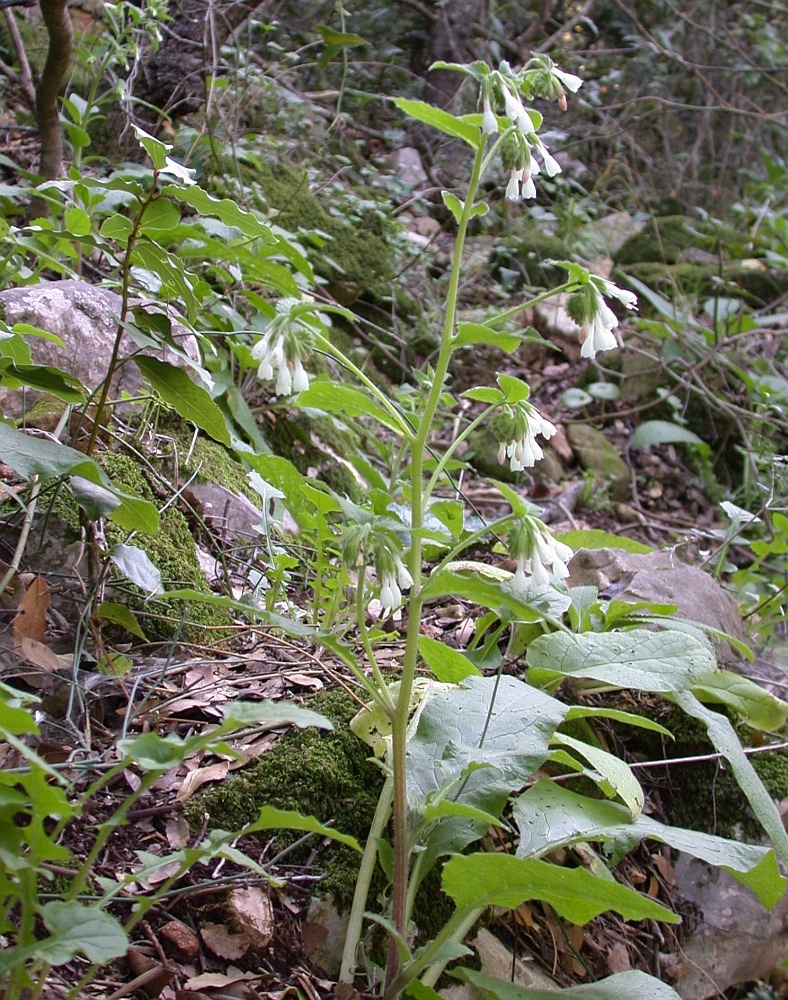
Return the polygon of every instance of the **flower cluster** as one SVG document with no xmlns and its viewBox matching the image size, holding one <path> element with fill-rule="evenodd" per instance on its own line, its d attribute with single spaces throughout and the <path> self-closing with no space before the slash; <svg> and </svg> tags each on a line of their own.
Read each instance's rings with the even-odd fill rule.
<svg viewBox="0 0 788 1000">
<path fill-rule="evenodd" d="M 596 352 L 614 349 L 618 345 L 613 331 L 618 325 L 618 319 L 605 300 L 605 296 L 617 299 L 628 309 L 633 310 L 637 308 L 637 298 L 632 292 L 620 288 L 610 281 L 595 275 L 590 275 L 586 284 L 567 300 L 567 310 L 571 318 L 581 327 L 582 335 L 581 358 L 595 358 Z"/>
<path fill-rule="evenodd" d="M 564 87 L 575 93 L 581 84 L 580 78 L 556 69 L 547 56 L 534 57 L 520 74 L 514 74 L 507 62 L 502 62 L 499 70 L 491 72 L 483 78 L 481 86 L 482 132 L 486 135 L 497 135 L 500 128 L 497 111 L 503 104 L 503 112 L 510 120 L 513 130 L 501 144 L 501 157 L 503 165 L 510 174 L 505 196 L 511 200 L 535 198 L 537 192 L 532 178 L 543 170 L 550 178 L 561 172 L 561 168 L 537 134 L 534 119 L 524 106 L 521 94 L 541 96 L 558 100 L 559 106 L 566 110 L 566 97 Z M 536 152 L 543 159 L 542 167 L 535 157 Z"/>
<path fill-rule="evenodd" d="M 375 527 L 372 520 L 351 525 L 344 532 L 341 548 L 342 560 L 349 567 L 365 567 L 374 563 L 375 574 L 380 583 L 380 604 L 384 612 L 398 607 L 402 602 L 402 592 L 409 589 L 413 584 L 413 580 L 400 555 L 400 544 L 395 532 Z"/>
<path fill-rule="evenodd" d="M 271 320 L 265 334 L 252 348 L 252 357 L 258 364 L 258 378 L 264 381 L 276 380 L 275 395 L 288 395 L 306 390 L 309 385 L 309 377 L 303 365 L 303 359 L 311 345 L 311 331 L 308 323 L 304 323 L 295 309 L 303 304 L 300 300 L 288 297 L 277 302 L 275 315 Z"/>
<path fill-rule="evenodd" d="M 538 593 L 548 589 L 553 582 L 565 580 L 569 574 L 567 564 L 574 554 L 572 549 L 552 536 L 543 523 L 536 518 L 525 515 L 510 531 L 507 541 L 510 553 L 516 560 L 516 570 L 511 582 L 513 589 L 517 591 L 529 591 Z"/>
<path fill-rule="evenodd" d="M 508 405 L 496 421 L 497 432 L 501 435 L 498 452 L 498 462 L 503 465 L 509 459 L 511 471 L 520 471 L 527 467 L 532 467 L 543 455 L 543 451 L 535 437 L 540 434 L 547 441 L 557 432 L 555 426 L 538 412 L 534 406 L 523 401 L 512 405 Z"/>
</svg>

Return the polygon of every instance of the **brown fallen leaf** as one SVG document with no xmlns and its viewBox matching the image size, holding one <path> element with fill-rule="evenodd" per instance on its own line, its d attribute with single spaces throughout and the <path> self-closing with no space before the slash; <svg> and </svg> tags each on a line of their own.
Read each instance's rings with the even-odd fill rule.
<svg viewBox="0 0 788 1000">
<path fill-rule="evenodd" d="M 274 920 L 273 909 L 268 894 L 261 888 L 253 886 L 236 889 L 231 893 L 228 901 L 234 913 L 238 923 L 255 947 L 265 947 L 272 937 Z"/>
<path fill-rule="evenodd" d="M 217 956 L 230 960 L 241 958 L 251 947 L 251 942 L 246 933 L 233 934 L 225 925 L 207 922 L 201 928 L 200 935 L 206 946 Z"/>
<path fill-rule="evenodd" d="M 24 637 L 37 641 L 42 640 L 46 630 L 46 617 L 49 604 L 49 588 L 41 576 L 37 575 L 27 589 L 20 601 L 13 622 L 12 629 L 14 637 L 19 641 Z"/>
<path fill-rule="evenodd" d="M 45 644 L 23 634 L 16 636 L 18 643 L 16 651 L 21 661 L 29 663 L 47 673 L 54 673 L 71 665 L 66 658 L 62 660 Z"/>
<path fill-rule="evenodd" d="M 175 797 L 175 802 L 182 802 L 188 799 L 198 789 L 204 784 L 208 782 L 221 780 L 226 777 L 230 766 L 228 760 L 219 762 L 190 772 L 184 780 Z"/>
<path fill-rule="evenodd" d="M 165 833 L 169 846 L 176 850 L 187 846 L 190 838 L 190 831 L 188 823 L 182 816 L 177 818 L 168 820 L 165 824 Z"/>
<path fill-rule="evenodd" d="M 631 963 L 629 953 L 625 945 L 621 942 L 617 942 L 611 946 L 608 952 L 607 959 L 608 968 L 611 973 L 617 973 L 627 971 L 631 969 Z"/>
<path fill-rule="evenodd" d="M 253 973 L 241 971 L 231 966 L 226 973 L 213 972 L 201 974 L 191 978 L 184 983 L 184 988 L 188 990 L 199 990 L 209 988 L 221 988 L 236 982 L 258 978 Z"/>
</svg>

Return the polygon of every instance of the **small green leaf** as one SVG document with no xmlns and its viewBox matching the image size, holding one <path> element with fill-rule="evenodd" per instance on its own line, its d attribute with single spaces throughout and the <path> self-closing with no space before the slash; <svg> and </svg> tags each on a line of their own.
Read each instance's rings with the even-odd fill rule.
<svg viewBox="0 0 788 1000">
<path fill-rule="evenodd" d="M 400 98 L 395 98 L 394 103 L 399 109 L 415 119 L 425 123 L 452 137 L 461 139 L 475 150 L 478 146 L 480 141 L 480 130 L 447 112 L 422 101 Z"/>
<path fill-rule="evenodd" d="M 584 390 L 577 387 L 571 387 L 563 392 L 560 398 L 563 405 L 571 409 L 576 409 L 585 407 L 591 404 L 593 400 L 592 396 Z"/>
<path fill-rule="evenodd" d="M 107 239 L 113 239 L 125 244 L 133 229 L 133 225 L 130 219 L 120 214 L 116 213 L 108 217 L 101 226 L 100 232 L 101 236 Z"/>
<path fill-rule="evenodd" d="M 464 208 L 463 203 L 455 195 L 450 192 L 443 190 L 441 194 L 442 199 L 447 208 L 451 211 L 457 223 L 459 224 L 461 220 Z"/>
<path fill-rule="evenodd" d="M 438 680 L 445 683 L 458 683 L 467 677 L 473 675 L 480 675 L 478 668 L 460 652 L 435 639 L 422 635 L 418 639 L 419 652 Z"/>
<path fill-rule="evenodd" d="M 265 723 L 271 725 L 294 725 L 300 728 L 314 727 L 332 731 L 335 727 L 326 717 L 316 712 L 287 701 L 273 701 L 266 699 L 259 702 L 233 702 L 223 707 L 224 725 L 232 727 L 258 725 Z"/>
<path fill-rule="evenodd" d="M 704 452 L 710 452 L 709 445 L 690 430 L 668 421 L 654 420 L 645 422 L 636 429 L 630 446 L 635 449 L 640 449 L 655 445 L 678 443 L 683 443 L 695 445 Z"/>
<path fill-rule="evenodd" d="M 136 125 L 132 126 L 141 146 L 143 147 L 150 157 L 155 170 L 160 170 L 165 167 L 167 159 L 167 154 L 172 148 L 172 146 L 164 143 L 152 136 Z"/>
<path fill-rule="evenodd" d="M 470 218 L 478 217 L 482 217 L 488 214 L 489 210 L 489 206 L 484 202 L 477 202 L 471 207 Z"/>
<path fill-rule="evenodd" d="M 371 44 L 357 34 L 339 32 L 331 28 L 324 25 L 319 25 L 317 30 L 327 45 L 334 47 L 354 47 Z"/>
<path fill-rule="evenodd" d="M 576 550 L 583 548 L 589 549 L 614 548 L 633 553 L 646 554 L 653 552 L 654 548 L 635 540 L 598 529 L 575 529 L 563 533 L 558 537 L 563 542 Z"/>
<path fill-rule="evenodd" d="M 521 402 L 527 400 L 530 395 L 530 388 L 525 382 L 518 378 L 504 374 L 498 374 L 497 379 L 499 385 L 505 397 L 507 402 L 512 403 Z"/>
<path fill-rule="evenodd" d="M 64 216 L 64 221 L 65 229 L 74 236 L 87 236 L 91 231 L 91 226 L 90 219 L 84 210 L 75 206 L 66 209 Z"/>
<path fill-rule="evenodd" d="M 344 844 L 361 853 L 361 848 L 356 838 L 339 832 L 333 828 L 322 824 L 314 816 L 303 816 L 299 812 L 283 810 L 270 806 L 266 806 L 261 809 L 257 820 L 243 829 L 242 834 L 254 833 L 261 830 L 280 829 L 289 829 L 315 833 Z"/>
<path fill-rule="evenodd" d="M 680 917 L 650 898 L 617 883 L 601 879 L 582 868 L 568 869 L 539 860 L 517 858 L 510 855 L 477 853 L 472 855 L 452 857 L 443 869 L 442 890 L 453 899 L 460 910 L 500 906 L 513 910 L 528 900 L 542 900 L 552 906 L 560 916 L 576 924 L 584 924 L 607 910 L 613 910 L 628 920 L 655 919 L 674 924 L 680 922 Z"/>
<path fill-rule="evenodd" d="M 329 412 L 339 412 L 351 417 L 367 416 L 398 434 L 408 433 L 405 422 L 392 414 L 361 389 L 346 385 L 342 385 L 326 380 L 313 380 L 310 384 L 309 388 L 299 394 L 295 402 L 299 408 L 314 408 Z"/>
<path fill-rule="evenodd" d="M 612 401 L 617 400 L 620 396 L 620 389 L 615 383 L 609 382 L 595 382 L 590 384 L 587 388 L 590 395 L 596 399 L 603 401 Z"/>
<path fill-rule="evenodd" d="M 504 398 L 500 390 L 489 387 L 475 387 L 462 393 L 463 398 L 491 405 L 502 402 Z"/>
<path fill-rule="evenodd" d="M 217 199 L 198 186 L 183 188 L 176 185 L 167 185 L 162 188 L 162 194 L 187 204 L 203 216 L 216 217 L 226 224 L 237 227 L 247 237 L 260 239 L 269 244 L 282 243 L 287 242 L 277 238 L 269 225 L 257 218 L 252 212 L 244 210 L 235 202 L 229 199 Z"/>
<path fill-rule="evenodd" d="M 591 717 L 608 718 L 621 723 L 634 726 L 662 734 L 672 739 L 672 732 L 650 718 L 621 710 L 606 708 L 601 706 L 597 707 L 571 706 L 564 720 L 568 722 L 574 719 L 582 719 Z"/>
<path fill-rule="evenodd" d="M 182 762 L 186 753 L 190 752 L 191 747 L 184 744 L 183 740 L 173 734 L 162 737 L 151 731 L 130 739 L 119 740 L 117 745 L 121 753 L 144 770 L 150 772 L 166 771 Z"/>
<path fill-rule="evenodd" d="M 53 366 L 47 366 L 32 364 L 18 364 L 8 357 L 2 357 L 0 361 L 0 384 L 16 388 L 24 386 L 53 395 L 68 403 L 83 403 L 86 397 L 84 388 L 77 378 Z"/>
<path fill-rule="evenodd" d="M 459 323 L 457 335 L 453 342 L 453 349 L 479 344 L 492 346 L 511 354 L 522 345 L 522 338 L 518 335 L 496 330 L 484 324 L 472 323 Z"/>
<path fill-rule="evenodd" d="M 81 952 L 93 963 L 104 965 L 125 954 L 128 947 L 127 935 L 118 922 L 109 914 L 97 906 L 87 907 L 76 901 L 62 901 L 56 900 L 47 903 L 38 911 L 51 936 L 38 942 L 36 949 L 37 957 L 56 966 L 65 964 Z"/>
<path fill-rule="evenodd" d="M 711 702 L 723 704 L 737 713 L 746 724 L 760 730 L 776 732 L 782 728 L 788 718 L 788 702 L 778 698 L 746 677 L 726 670 L 719 670 L 693 685 L 692 692 L 703 702 Z"/>
<path fill-rule="evenodd" d="M 227 446 L 231 443 L 229 432 L 222 412 L 205 389 L 194 383 L 182 369 L 163 361 L 143 355 L 137 355 L 135 360 L 143 375 L 165 402 L 173 406 L 180 417 L 195 424 L 217 441 Z"/>
<path fill-rule="evenodd" d="M 143 550 L 134 546 L 118 543 L 109 550 L 108 556 L 123 575 L 147 594 L 158 594 L 163 593 L 164 589 L 160 572 Z"/>
<path fill-rule="evenodd" d="M 174 203 L 162 197 L 146 205 L 140 222 L 139 231 L 153 236 L 173 230 L 180 223 L 180 211 Z"/>
<path fill-rule="evenodd" d="M 98 617 L 104 620 L 111 622 L 120 626 L 128 632 L 146 642 L 148 641 L 146 636 L 133 613 L 124 605 L 111 602 L 103 602 L 98 608 L 97 613 Z"/>
<path fill-rule="evenodd" d="M 78 476 L 71 476 L 70 481 L 71 491 L 78 503 L 90 521 L 95 521 L 107 516 L 114 512 L 120 504 L 120 499 L 110 490 L 85 478 Z"/>
</svg>

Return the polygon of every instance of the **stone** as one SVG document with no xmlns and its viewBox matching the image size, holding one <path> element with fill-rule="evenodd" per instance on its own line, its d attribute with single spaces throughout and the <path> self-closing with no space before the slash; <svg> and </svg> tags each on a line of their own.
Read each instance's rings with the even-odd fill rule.
<svg viewBox="0 0 788 1000">
<path fill-rule="evenodd" d="M 510 949 L 486 928 L 481 928 L 470 944 L 477 952 L 481 963 L 481 972 L 485 975 L 505 980 L 523 988 L 536 990 L 559 991 L 559 985 L 536 965 L 518 956 L 515 961 Z M 467 983 L 439 991 L 446 1000 L 484 1000 L 486 993 Z"/>
<path fill-rule="evenodd" d="M 782 963 L 788 950 L 788 894 L 770 911 L 766 910 L 751 892 L 721 869 L 711 867 L 687 854 L 679 854 L 675 864 L 677 888 L 683 898 L 697 907 L 702 919 L 683 944 L 680 954 L 664 956 L 663 972 L 675 980 L 674 987 L 683 1000 L 704 1000 L 721 995 L 732 986 L 766 977 Z"/>
<path fill-rule="evenodd" d="M 629 467 L 614 447 L 599 430 L 587 424 L 572 424 L 567 427 L 567 436 L 582 468 L 592 473 L 598 485 L 608 489 L 611 497 L 617 501 L 625 501 L 629 499 L 631 487 L 631 473 Z"/>
<path fill-rule="evenodd" d="M 0 291 L 0 311 L 9 327 L 17 323 L 28 324 L 58 336 L 63 342 L 63 348 L 44 338 L 32 336 L 27 338 L 33 363 L 54 365 L 74 375 L 88 390 L 96 390 L 106 375 L 116 335 L 122 298 L 113 291 L 77 280 L 68 279 Z M 28 407 L 42 395 L 38 392 L 0 387 L 0 410 L 8 418 L 18 419 Z M 124 364 L 113 381 L 112 391 L 115 397 L 121 392 L 136 394 L 144 385 L 136 365 Z M 194 361 L 200 361 L 197 340 L 180 324 L 173 322 L 173 335 L 184 352 Z M 146 349 L 142 352 L 176 364 L 182 363 L 167 346 L 158 351 Z M 127 355 L 139 350 L 128 336 L 124 335 L 121 344 L 121 354 Z M 150 311 L 166 312 L 157 303 L 150 303 Z M 140 300 L 133 300 L 132 305 L 140 305 Z"/>
<path fill-rule="evenodd" d="M 591 222 L 584 228 L 583 237 L 594 244 L 596 248 L 610 257 L 614 257 L 629 238 L 639 233 L 646 224 L 645 220 L 636 220 L 628 213 L 624 211 L 617 211 Z"/>
<path fill-rule="evenodd" d="M 592 549 L 579 549 L 570 563 L 569 586 L 596 586 L 600 593 L 630 602 L 644 601 L 678 605 L 677 616 L 704 624 L 744 641 L 745 633 L 736 602 L 711 576 L 699 568 L 682 563 L 671 551 L 657 551 L 647 554 L 632 553 L 612 548 Z M 719 658 L 725 662 L 739 661 L 739 657 L 724 640 L 713 639 L 713 644 Z"/>
<path fill-rule="evenodd" d="M 570 316 L 566 307 L 568 296 L 563 292 L 537 304 L 532 308 L 532 321 L 534 326 L 543 337 L 555 344 L 572 364 L 579 363 L 581 344 L 580 345 L 581 328 Z"/>
<path fill-rule="evenodd" d="M 390 159 L 391 167 L 399 178 L 413 190 L 418 190 L 427 187 L 430 182 L 422 163 L 418 150 L 412 147 L 404 147 L 394 152 Z"/>
</svg>

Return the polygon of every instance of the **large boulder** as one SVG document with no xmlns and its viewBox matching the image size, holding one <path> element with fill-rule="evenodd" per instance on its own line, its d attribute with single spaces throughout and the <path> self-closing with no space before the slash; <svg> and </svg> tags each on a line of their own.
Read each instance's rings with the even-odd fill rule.
<svg viewBox="0 0 788 1000">
<path fill-rule="evenodd" d="M 8 326 L 26 324 L 55 335 L 62 341 L 62 347 L 43 337 L 31 336 L 27 338 L 33 363 L 54 365 L 72 374 L 90 391 L 98 388 L 106 376 L 117 332 L 122 301 L 120 295 L 108 289 L 77 280 L 61 280 L 0 291 L 0 314 Z M 0 386 L 0 411 L 8 418 L 19 418 L 41 394 Z M 112 391 L 116 399 L 120 392 L 135 394 L 142 388 L 142 379 L 135 364 L 122 365 L 113 381 Z M 179 323 L 172 322 L 173 338 L 191 359 L 199 362 L 199 351 L 195 337 Z M 147 347 L 143 352 L 177 364 L 176 354 L 165 346 L 159 351 Z M 125 333 L 121 341 L 121 356 L 127 356 L 140 350 Z M 146 311 L 166 313 L 166 307 L 151 303 L 145 305 Z M 132 305 L 141 305 L 137 299 Z"/>
</svg>

